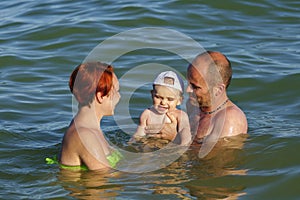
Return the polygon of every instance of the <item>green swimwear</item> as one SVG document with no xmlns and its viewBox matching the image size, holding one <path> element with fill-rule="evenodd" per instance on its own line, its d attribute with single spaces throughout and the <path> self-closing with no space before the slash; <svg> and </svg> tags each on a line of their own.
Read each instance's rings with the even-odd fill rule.
<svg viewBox="0 0 300 200">
<path fill-rule="evenodd" d="M 58 162 L 57 156 L 53 156 L 53 158 L 46 158 L 45 160 L 47 164 L 57 164 L 61 167 L 59 168 L 65 169 L 76 170 L 80 170 L 87 171 L 88 169 L 88 167 L 84 165 L 76 166 L 72 166 L 64 165 Z M 121 159 L 123 157 L 121 153 L 118 151 L 113 151 L 110 155 L 106 157 L 111 167 L 114 168 Z"/>
<path fill-rule="evenodd" d="M 113 151 L 110 155 L 106 157 L 111 167 L 114 168 L 121 159 L 123 157 L 121 153 L 120 152 L 116 150 L 117 151 Z"/>
</svg>

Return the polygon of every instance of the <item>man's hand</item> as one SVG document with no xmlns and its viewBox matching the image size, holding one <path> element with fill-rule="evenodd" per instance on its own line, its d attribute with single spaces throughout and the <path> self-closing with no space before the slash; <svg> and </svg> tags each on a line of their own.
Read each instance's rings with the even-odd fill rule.
<svg viewBox="0 0 300 200">
<path fill-rule="evenodd" d="M 151 137 L 159 138 L 169 140 L 169 141 L 173 141 L 175 138 L 177 134 L 177 121 L 175 117 L 172 114 L 168 113 L 167 112 L 167 116 L 170 118 L 171 122 L 172 123 L 168 123 L 161 125 L 150 125 L 145 127 L 145 133 L 147 134 L 151 134 Z"/>
</svg>

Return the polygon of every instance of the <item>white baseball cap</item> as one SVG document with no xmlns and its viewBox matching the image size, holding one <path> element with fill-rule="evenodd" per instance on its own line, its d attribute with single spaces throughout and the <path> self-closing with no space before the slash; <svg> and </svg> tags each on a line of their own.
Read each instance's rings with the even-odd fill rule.
<svg viewBox="0 0 300 200">
<path fill-rule="evenodd" d="M 184 89 L 184 85 L 183 81 L 180 76 L 175 73 L 176 72 L 170 71 L 164 71 L 166 72 L 161 72 L 155 79 L 153 84 L 156 85 L 160 85 L 170 87 L 178 90 L 183 93 Z"/>
</svg>

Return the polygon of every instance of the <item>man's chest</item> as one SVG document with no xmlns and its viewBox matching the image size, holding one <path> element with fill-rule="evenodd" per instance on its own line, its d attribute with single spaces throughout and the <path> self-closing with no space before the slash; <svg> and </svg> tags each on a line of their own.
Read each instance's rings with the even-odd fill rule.
<svg viewBox="0 0 300 200">
<path fill-rule="evenodd" d="M 197 136 L 195 137 L 199 138 L 203 138 L 205 136 L 209 134 L 210 129 L 212 125 L 212 119 L 211 115 L 202 115 L 199 120 L 197 132 Z"/>
</svg>

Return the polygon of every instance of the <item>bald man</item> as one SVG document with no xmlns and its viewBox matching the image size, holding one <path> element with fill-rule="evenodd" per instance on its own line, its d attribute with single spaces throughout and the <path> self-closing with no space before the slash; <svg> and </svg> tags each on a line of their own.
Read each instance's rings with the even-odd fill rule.
<svg viewBox="0 0 300 200">
<path fill-rule="evenodd" d="M 227 89 L 231 81 L 232 73 L 231 64 L 227 57 L 219 52 L 208 51 L 197 56 L 188 67 L 187 76 L 189 83 L 187 90 L 189 97 L 187 104 L 188 113 L 190 113 L 190 121 L 193 126 L 192 132 L 194 132 L 195 136 L 194 141 L 199 142 L 206 136 L 213 134 L 215 137 L 222 138 L 247 133 L 248 126 L 246 117 L 243 111 L 230 100 L 227 95 Z"/>
<path fill-rule="evenodd" d="M 248 126 L 246 117 L 243 111 L 230 100 L 227 95 L 227 89 L 230 84 L 232 73 L 231 64 L 227 57 L 219 52 L 208 51 L 198 55 L 188 67 L 187 72 L 187 76 L 189 84 L 186 91 L 189 93 L 189 98 L 187 102 L 187 112 L 190 119 L 191 131 L 194 137 L 194 143 L 201 143 L 204 138 L 211 138 L 215 141 L 221 138 L 239 135 L 247 133 Z M 161 131 L 161 137 L 173 141 L 176 134 L 176 120 L 169 116 L 172 122 L 171 124 L 166 124 Z M 148 130 L 152 130 L 150 126 Z"/>
</svg>

